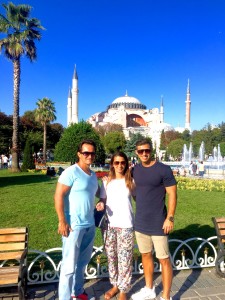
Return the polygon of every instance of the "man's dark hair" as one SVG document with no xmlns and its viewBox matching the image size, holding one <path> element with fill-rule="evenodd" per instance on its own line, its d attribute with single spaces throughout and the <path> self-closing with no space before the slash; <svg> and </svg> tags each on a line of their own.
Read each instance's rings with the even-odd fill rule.
<svg viewBox="0 0 225 300">
<path fill-rule="evenodd" d="M 150 140 L 148 139 L 143 139 L 136 142 L 136 149 L 139 145 L 140 146 L 148 144 L 150 146 L 151 152 L 152 150 L 152 144 Z"/>
<path fill-rule="evenodd" d="M 96 151 L 96 144 L 93 140 L 89 139 L 84 139 L 86 140 L 82 140 L 78 146 L 78 152 L 82 152 L 82 147 L 84 144 L 88 144 L 93 146 L 95 151 Z"/>
</svg>

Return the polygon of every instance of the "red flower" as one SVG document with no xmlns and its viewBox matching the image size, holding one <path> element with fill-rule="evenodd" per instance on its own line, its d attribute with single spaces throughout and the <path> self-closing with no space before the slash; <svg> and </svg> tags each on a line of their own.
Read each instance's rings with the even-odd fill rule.
<svg viewBox="0 0 225 300">
<path fill-rule="evenodd" d="M 97 178 L 101 178 L 108 175 L 108 171 L 97 171 L 99 172 L 95 172 L 97 177 Z"/>
</svg>

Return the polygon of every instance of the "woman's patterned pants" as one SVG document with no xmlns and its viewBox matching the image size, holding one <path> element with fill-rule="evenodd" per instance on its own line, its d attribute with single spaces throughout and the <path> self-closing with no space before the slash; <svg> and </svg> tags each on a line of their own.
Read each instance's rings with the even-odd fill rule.
<svg viewBox="0 0 225 300">
<path fill-rule="evenodd" d="M 125 228 L 109 227 L 107 231 L 104 232 L 105 238 L 105 248 L 108 260 L 108 267 L 110 282 L 113 286 L 117 286 L 121 292 L 125 293 L 129 292 L 131 286 L 133 254 L 134 238 L 134 233 L 133 228 Z"/>
</svg>

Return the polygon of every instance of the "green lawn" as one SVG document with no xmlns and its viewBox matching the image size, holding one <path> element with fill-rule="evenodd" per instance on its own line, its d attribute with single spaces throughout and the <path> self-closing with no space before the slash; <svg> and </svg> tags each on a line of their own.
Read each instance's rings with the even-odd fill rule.
<svg viewBox="0 0 225 300">
<path fill-rule="evenodd" d="M 53 199 L 57 178 L 50 178 L 45 175 L 36 173 L 21 173 L 13 174 L 6 170 L 0 170 L 0 188 L 1 208 L 0 227 L 28 226 L 30 231 L 29 248 L 31 249 L 44 250 L 55 247 L 61 247 L 61 238 L 57 233 L 57 217 L 54 208 L 54 203 Z M 190 237 L 209 237 L 215 235 L 215 233 L 211 219 L 212 216 L 220 216 L 225 215 L 225 201 L 223 192 L 205 192 L 193 190 L 178 190 L 178 204 L 175 219 L 175 229 L 171 236 L 173 238 L 186 239 Z M 96 245 L 102 245 L 99 229 L 97 230 L 96 239 Z"/>
</svg>

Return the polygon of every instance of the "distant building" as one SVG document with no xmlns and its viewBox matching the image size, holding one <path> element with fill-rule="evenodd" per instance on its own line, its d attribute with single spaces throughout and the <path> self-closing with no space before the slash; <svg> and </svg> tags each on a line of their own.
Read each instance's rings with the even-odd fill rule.
<svg viewBox="0 0 225 300">
<path fill-rule="evenodd" d="M 87 120 L 93 127 L 102 126 L 111 123 L 122 125 L 124 134 L 128 140 L 133 133 L 141 133 L 143 136 L 151 138 L 153 145 L 157 152 L 159 151 L 161 134 L 162 130 L 166 131 L 175 130 L 182 132 L 186 129 L 190 130 L 190 103 L 191 105 L 190 96 L 190 84 L 188 79 L 187 95 L 186 98 L 186 111 L 185 128 L 180 127 L 175 129 L 169 124 L 164 122 L 164 111 L 163 96 L 161 99 L 161 103 L 159 108 L 148 108 L 136 98 L 128 95 L 127 90 L 124 96 L 116 98 L 111 104 L 109 104 L 105 111 L 95 113 Z M 68 107 L 68 120 L 67 124 L 76 123 L 78 122 L 78 78 L 75 66 L 72 88 L 69 92 L 67 109 Z"/>
</svg>

